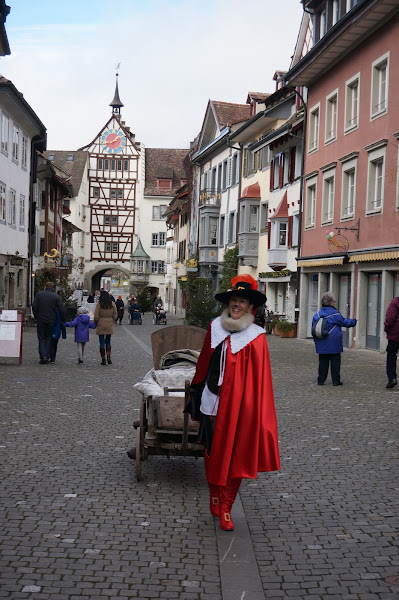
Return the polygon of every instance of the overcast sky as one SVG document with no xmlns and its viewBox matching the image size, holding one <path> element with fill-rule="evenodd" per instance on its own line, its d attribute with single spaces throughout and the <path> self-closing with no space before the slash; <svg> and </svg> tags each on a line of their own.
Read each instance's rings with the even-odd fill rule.
<svg viewBox="0 0 399 600">
<path fill-rule="evenodd" d="M 5 24 L 12 55 L 0 58 L 0 74 L 12 81 L 48 129 L 48 149 L 74 150 L 91 142 L 111 115 L 109 104 L 114 96 L 116 67 L 120 62 L 119 77 L 120 98 L 123 104 L 122 117 L 136 135 L 136 139 L 149 147 L 186 148 L 200 131 L 208 99 L 245 104 L 248 91 L 274 92 L 272 77 L 275 70 L 288 70 L 298 34 L 302 13 L 300 0 L 149 0 L 6 0 L 11 9 Z"/>
</svg>

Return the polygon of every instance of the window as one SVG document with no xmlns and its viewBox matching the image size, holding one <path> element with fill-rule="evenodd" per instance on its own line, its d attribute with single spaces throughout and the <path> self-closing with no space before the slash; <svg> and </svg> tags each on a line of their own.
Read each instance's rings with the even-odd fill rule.
<svg viewBox="0 0 399 600">
<path fill-rule="evenodd" d="M 387 112 L 388 92 L 389 53 L 388 53 L 372 63 L 371 95 L 371 119 L 379 117 Z"/>
<path fill-rule="evenodd" d="M 225 217 L 224 215 L 220 217 L 220 221 L 219 240 L 219 244 L 220 246 L 224 246 L 225 227 Z"/>
<path fill-rule="evenodd" d="M 266 145 L 260 151 L 260 168 L 262 169 L 264 168 L 269 164 L 270 160 L 270 147 Z"/>
<path fill-rule="evenodd" d="M 25 228 L 25 196 L 21 194 L 20 196 L 19 215 L 19 226 L 22 230 L 23 229 Z"/>
<path fill-rule="evenodd" d="M 55 155 L 53 154 L 49 154 L 48 156 L 48 160 L 53 161 L 54 161 Z"/>
<path fill-rule="evenodd" d="M 117 160 L 117 171 L 122 171 L 122 160 L 118 159 L 120 160 Z"/>
<path fill-rule="evenodd" d="M 116 161 L 115 159 L 111 159 L 111 170 L 114 171 L 116 170 Z"/>
<path fill-rule="evenodd" d="M 306 205 L 305 224 L 305 228 L 313 228 L 315 225 L 316 201 L 316 192 L 317 188 L 316 183 L 316 179 L 314 178 L 307 183 L 306 192 Z"/>
<path fill-rule="evenodd" d="M 110 242 L 106 242 L 105 247 L 106 252 L 111 252 L 111 244 Z"/>
<path fill-rule="evenodd" d="M 157 189 L 159 190 L 168 191 L 172 189 L 172 179 L 160 178 L 158 179 L 157 180 Z"/>
<path fill-rule="evenodd" d="M 153 273 L 157 273 L 158 271 L 158 262 L 156 261 L 151 261 L 151 272 Z"/>
<path fill-rule="evenodd" d="M 252 150 L 247 149 L 247 175 L 253 174 L 254 172 L 254 152 L 250 151 Z"/>
<path fill-rule="evenodd" d="M 216 189 L 216 181 L 217 171 L 216 167 L 214 167 L 211 172 L 211 189 L 214 190 Z"/>
<path fill-rule="evenodd" d="M 339 0 L 333 0 L 332 7 L 332 25 L 334 25 L 338 22 L 339 18 Z"/>
<path fill-rule="evenodd" d="M 104 159 L 104 170 L 109 170 L 109 159 Z"/>
<path fill-rule="evenodd" d="M 228 175 L 227 171 L 227 167 L 228 161 L 226 160 L 224 161 L 223 162 L 223 167 L 222 184 L 222 188 L 223 190 L 227 189 L 227 175 Z"/>
<path fill-rule="evenodd" d="M 332 223 L 333 219 L 334 203 L 335 175 L 335 174 L 326 175 L 323 181 L 323 187 L 322 210 L 321 221 L 323 225 L 324 224 Z"/>
<path fill-rule="evenodd" d="M 367 213 L 378 213 L 382 211 L 384 194 L 385 166 L 385 146 L 377 149 L 369 153 L 368 172 L 367 195 Z"/>
<path fill-rule="evenodd" d="M 67 157 L 67 161 L 69 161 L 70 162 L 74 160 L 74 155 L 72 154 L 68 154 Z"/>
<path fill-rule="evenodd" d="M 153 233 L 152 236 L 152 246 L 158 246 L 158 233 Z"/>
<path fill-rule="evenodd" d="M 8 154 L 9 136 L 9 118 L 3 111 L 2 115 L 1 134 L 1 151 L 6 154 Z"/>
<path fill-rule="evenodd" d="M 16 224 L 16 192 L 12 189 L 10 189 L 9 202 L 9 223 L 13 226 L 17 225 Z"/>
<path fill-rule="evenodd" d="M 6 189 L 5 185 L 1 182 L 0 183 L 0 220 L 5 222 L 6 220 Z"/>
<path fill-rule="evenodd" d="M 218 222 L 218 218 L 214 217 L 210 217 L 209 220 L 209 244 L 212 245 L 217 245 L 217 238 Z"/>
<path fill-rule="evenodd" d="M 98 170 L 102 170 L 103 168 L 103 159 L 98 159 L 97 168 Z"/>
<path fill-rule="evenodd" d="M 221 192 L 222 188 L 222 175 L 223 167 L 221 162 L 218 166 L 218 181 L 217 185 L 218 187 L 218 192 Z"/>
<path fill-rule="evenodd" d="M 321 11 L 320 16 L 320 34 L 319 38 L 321 39 L 326 33 L 326 11 L 325 9 Z"/>
<path fill-rule="evenodd" d="M 119 199 L 123 199 L 123 189 L 118 189 L 117 192 L 117 198 Z"/>
<path fill-rule="evenodd" d="M 268 228 L 267 226 L 268 212 L 268 204 L 264 202 L 261 206 L 261 211 L 260 232 L 262 233 L 266 233 Z"/>
<path fill-rule="evenodd" d="M 345 133 L 348 133 L 357 128 L 359 123 L 359 95 L 360 75 L 359 73 L 346 82 L 345 109 Z"/>
<path fill-rule="evenodd" d="M 329 143 L 335 140 L 337 136 L 337 113 L 338 93 L 339 92 L 335 91 L 327 97 L 326 102 L 326 112 L 325 135 L 325 144 Z"/>
<path fill-rule="evenodd" d="M 238 153 L 235 153 L 232 158 L 232 183 L 233 185 L 237 184 L 239 180 L 238 163 Z"/>
<path fill-rule="evenodd" d="M 143 260 L 138 260 L 137 263 L 137 272 L 140 273 L 144 273 L 145 271 L 145 261 Z"/>
<path fill-rule="evenodd" d="M 14 124 L 13 126 L 13 130 L 12 151 L 12 157 L 15 162 L 19 161 L 18 160 L 19 152 L 19 130 L 18 126 Z"/>
<path fill-rule="evenodd" d="M 165 270 L 164 261 L 151 261 L 151 272 L 155 274 L 161 274 L 165 273 Z"/>
<path fill-rule="evenodd" d="M 294 214 L 293 213 L 292 230 L 292 247 L 296 247 L 298 246 L 299 238 L 299 212 Z"/>
<path fill-rule="evenodd" d="M 111 189 L 110 192 L 110 198 L 112 199 L 116 199 L 116 193 L 117 193 L 116 189 Z"/>
<path fill-rule="evenodd" d="M 26 135 L 22 133 L 22 147 L 21 164 L 22 168 L 26 170 L 27 168 L 27 160 L 28 144 L 28 140 Z"/>
<path fill-rule="evenodd" d="M 341 200 L 341 221 L 349 218 L 353 218 L 355 209 L 356 193 L 356 186 L 357 164 L 357 160 L 352 160 L 344 163 L 343 168 Z"/>
<path fill-rule="evenodd" d="M 161 232 L 160 234 L 159 232 L 159 245 L 161 246 L 165 246 L 166 242 L 166 234 L 165 232 Z"/>
<path fill-rule="evenodd" d="M 235 212 L 230 212 L 229 217 L 229 224 L 228 239 L 228 243 L 231 244 L 235 243 L 236 236 L 235 235 Z"/>
<path fill-rule="evenodd" d="M 308 151 L 310 153 L 315 151 L 318 149 L 319 139 L 319 105 L 318 105 L 310 110 L 309 121 L 309 128 Z"/>
<path fill-rule="evenodd" d="M 118 223 L 118 217 L 116 215 L 112 215 L 112 220 L 111 218 L 112 226 L 116 227 Z"/>
<path fill-rule="evenodd" d="M 114 243 L 116 242 L 112 243 L 112 251 L 114 252 L 118 252 L 118 243 Z"/>
<path fill-rule="evenodd" d="M 254 205 L 250 206 L 250 214 L 249 231 L 252 232 L 257 232 L 259 223 L 258 224 L 259 214 L 259 207 L 257 206 L 252 206 Z"/>
<path fill-rule="evenodd" d="M 93 197 L 98 198 L 100 195 L 100 191 L 99 187 L 93 187 Z"/>
<path fill-rule="evenodd" d="M 159 206 L 153 206 L 152 209 L 152 220 L 160 220 L 164 218 L 163 216 L 165 211 L 166 211 L 167 206 L 165 205 L 161 205 Z"/>
<path fill-rule="evenodd" d="M 128 171 L 129 169 L 129 160 L 125 160 L 124 159 L 123 164 L 124 171 Z"/>
<path fill-rule="evenodd" d="M 287 247 L 287 237 L 288 223 L 281 222 L 279 223 L 278 238 L 278 246 L 281 247 Z"/>
<path fill-rule="evenodd" d="M 111 221 L 110 215 L 105 215 L 104 220 L 104 224 L 109 226 Z"/>
</svg>

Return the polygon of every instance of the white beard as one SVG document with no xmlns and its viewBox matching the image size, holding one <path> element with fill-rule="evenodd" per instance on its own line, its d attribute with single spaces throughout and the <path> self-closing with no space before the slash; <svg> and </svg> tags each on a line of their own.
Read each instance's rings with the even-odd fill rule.
<svg viewBox="0 0 399 600">
<path fill-rule="evenodd" d="M 235 332 L 242 331 L 251 325 L 254 321 L 254 317 L 252 312 L 248 312 L 239 319 L 234 319 L 230 317 L 229 312 L 227 307 L 220 315 L 221 323 L 224 329 L 231 332 Z"/>
</svg>

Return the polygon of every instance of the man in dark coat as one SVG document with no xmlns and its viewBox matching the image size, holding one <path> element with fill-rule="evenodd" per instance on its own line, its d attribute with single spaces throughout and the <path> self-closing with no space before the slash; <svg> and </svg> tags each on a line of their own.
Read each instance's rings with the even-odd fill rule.
<svg viewBox="0 0 399 600">
<path fill-rule="evenodd" d="M 39 345 L 40 364 L 46 364 L 50 361 L 51 353 L 51 343 L 54 324 L 56 320 L 57 311 L 58 309 L 62 321 L 66 321 L 66 309 L 60 297 L 55 292 L 55 286 L 53 282 L 46 282 L 45 286 L 45 290 L 37 293 L 34 299 L 32 307 L 33 313 L 37 323 L 37 334 Z"/>
<path fill-rule="evenodd" d="M 388 342 L 387 349 L 387 355 L 386 368 L 388 379 L 387 389 L 391 389 L 397 385 L 397 374 L 396 370 L 397 360 L 397 355 L 399 348 L 399 297 L 394 297 L 390 303 L 387 310 L 384 325 L 384 329 L 387 335 Z"/>
</svg>

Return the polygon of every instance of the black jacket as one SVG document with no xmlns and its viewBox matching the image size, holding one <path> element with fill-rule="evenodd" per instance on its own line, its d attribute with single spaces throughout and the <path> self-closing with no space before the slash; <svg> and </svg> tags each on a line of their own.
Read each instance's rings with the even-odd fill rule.
<svg viewBox="0 0 399 600">
<path fill-rule="evenodd" d="M 59 310 L 62 322 L 66 321 L 66 309 L 59 295 L 54 292 L 50 289 L 46 289 L 46 290 L 38 292 L 35 297 L 32 306 L 33 314 L 36 320 L 41 323 L 50 323 L 54 324 L 56 320 L 56 311 Z"/>
</svg>

